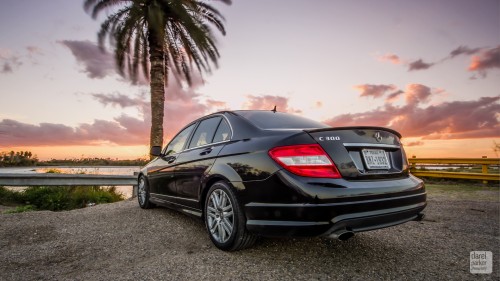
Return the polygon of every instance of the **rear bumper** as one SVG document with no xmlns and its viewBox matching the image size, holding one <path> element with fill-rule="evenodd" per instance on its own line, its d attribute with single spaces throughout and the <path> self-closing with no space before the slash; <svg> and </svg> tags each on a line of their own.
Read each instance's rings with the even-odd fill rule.
<svg viewBox="0 0 500 281">
<path fill-rule="evenodd" d="M 294 204 L 250 203 L 245 205 L 245 210 L 247 217 L 247 230 L 257 234 L 267 236 L 325 236 L 341 230 L 360 232 L 388 227 L 417 219 L 422 210 L 426 207 L 426 194 L 424 188 L 422 193 L 394 197 L 365 200 L 345 201 L 336 203 L 316 204 Z"/>
</svg>

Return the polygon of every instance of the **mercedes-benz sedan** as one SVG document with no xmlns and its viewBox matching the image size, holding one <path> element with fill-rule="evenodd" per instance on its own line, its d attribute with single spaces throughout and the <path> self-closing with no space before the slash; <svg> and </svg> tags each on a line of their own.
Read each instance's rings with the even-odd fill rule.
<svg viewBox="0 0 500 281">
<path fill-rule="evenodd" d="M 142 169 L 138 178 L 138 199 L 140 207 L 147 209 L 159 205 L 169 207 L 203 218 L 210 238 L 218 248 L 229 251 L 242 249 L 251 246 L 258 236 L 329 236 L 345 240 L 355 233 L 387 227 L 423 218 L 422 210 L 426 207 L 426 192 L 423 182 L 409 173 L 408 163 L 400 140 L 401 135 L 394 130 L 378 127 L 333 127 L 295 115 L 273 111 L 225 111 L 209 115 L 192 122 L 182 129 L 165 148 L 153 147 L 151 153 L 157 157 Z"/>
</svg>

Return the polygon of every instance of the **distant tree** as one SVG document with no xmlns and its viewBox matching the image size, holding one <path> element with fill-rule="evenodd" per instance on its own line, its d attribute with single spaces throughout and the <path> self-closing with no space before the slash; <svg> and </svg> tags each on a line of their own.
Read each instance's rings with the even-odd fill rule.
<svg viewBox="0 0 500 281">
<path fill-rule="evenodd" d="M 168 82 L 170 68 L 185 78 L 188 84 L 191 84 L 191 72 L 194 66 L 200 72 L 210 72 L 210 62 L 216 64 L 219 56 L 214 37 L 210 26 L 214 26 L 224 35 L 223 16 L 212 6 L 199 0 L 84 0 L 84 8 L 95 19 L 101 12 L 113 7 L 117 9 L 102 23 L 98 36 L 99 46 L 103 49 L 105 40 L 108 35 L 111 43 L 116 46 L 114 51 L 118 68 L 123 76 L 126 69 L 133 82 L 138 81 L 139 68 L 141 68 L 146 79 L 150 79 L 151 99 L 151 114 L 152 118 L 150 140 L 150 146 L 163 146 L 163 125 L 165 94 L 165 88 Z M 217 0 L 229 4 L 232 0 Z"/>
<path fill-rule="evenodd" d="M 1 167 L 10 166 L 30 166 L 35 165 L 39 162 L 36 156 L 33 157 L 33 154 L 29 151 L 19 151 L 17 152 L 11 151 L 9 152 L 0 152 L 0 165 Z"/>
</svg>

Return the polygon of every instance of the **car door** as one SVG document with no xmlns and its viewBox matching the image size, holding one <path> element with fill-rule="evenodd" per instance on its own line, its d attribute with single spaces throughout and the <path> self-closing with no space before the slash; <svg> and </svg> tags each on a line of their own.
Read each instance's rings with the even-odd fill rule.
<svg viewBox="0 0 500 281">
<path fill-rule="evenodd" d="M 182 204 L 194 208 L 199 208 L 199 199 L 201 182 L 206 174 L 214 163 L 217 156 L 223 147 L 231 137 L 231 130 L 227 121 L 221 116 L 217 116 L 202 120 L 191 138 L 188 148 L 183 152 L 179 154 L 175 171 L 177 193 Z"/>
<path fill-rule="evenodd" d="M 148 172 L 149 176 L 151 196 L 166 201 L 175 202 L 176 193 L 175 180 L 175 167 L 178 162 L 178 156 L 185 147 L 196 125 L 196 123 L 187 127 L 177 134 L 168 145 L 164 149 L 161 156 L 157 158 L 154 168 Z"/>
</svg>

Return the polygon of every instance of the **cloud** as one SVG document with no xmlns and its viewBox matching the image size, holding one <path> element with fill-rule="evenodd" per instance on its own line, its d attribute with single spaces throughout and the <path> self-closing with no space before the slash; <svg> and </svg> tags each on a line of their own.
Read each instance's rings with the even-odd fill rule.
<svg viewBox="0 0 500 281">
<path fill-rule="evenodd" d="M 481 50 L 480 48 L 474 48 L 472 49 L 466 46 L 459 46 L 458 48 L 450 52 L 450 57 L 453 58 L 459 55 L 465 54 L 466 55 L 473 55 L 477 53 L 477 52 Z"/>
<path fill-rule="evenodd" d="M 4 133 L 0 141 L 0 145 L 10 146 L 14 145 L 33 146 L 44 146 L 91 145 L 97 145 L 106 143 L 110 143 L 120 145 L 130 145 L 143 144 L 140 139 L 144 140 L 147 135 L 141 134 L 134 134 L 129 129 L 127 124 L 114 121 L 96 120 L 91 124 L 83 124 L 75 128 L 61 124 L 41 123 L 37 125 L 22 123 L 18 121 L 5 119 L 0 122 L 0 128 Z"/>
<path fill-rule="evenodd" d="M 370 125 L 390 127 L 399 131 L 406 137 L 421 137 L 425 139 L 452 139 L 473 138 L 500 137 L 499 113 L 500 109 L 500 96 L 494 97 L 483 97 L 473 101 L 457 101 L 422 107 L 426 103 L 430 100 L 433 93 L 429 87 L 419 84 L 409 84 L 405 89 L 406 105 L 397 106 L 387 103 L 383 106 L 367 112 L 338 115 L 323 122 L 332 126 L 355 126 Z"/>
<path fill-rule="evenodd" d="M 143 85 L 149 85 L 149 81 L 145 77 L 142 71 L 139 71 L 137 81 L 133 81 L 128 75 L 126 71 L 124 75 L 120 74 L 116 65 L 114 57 L 112 53 L 100 49 L 96 43 L 87 40 L 83 41 L 73 40 L 64 40 L 57 42 L 69 49 L 79 64 L 83 66 L 82 72 L 86 74 L 90 78 L 96 78 L 101 79 L 107 76 L 120 75 L 124 81 L 134 84 Z M 170 68 L 168 78 L 168 86 L 166 89 L 166 99 L 172 97 L 175 99 L 179 98 L 190 99 L 194 96 L 198 96 L 193 91 L 204 85 L 204 81 L 199 71 L 193 70 L 191 74 L 191 84 L 189 87 L 183 77 L 171 69 Z M 173 93 L 169 93 L 170 88 L 178 89 L 182 89 L 182 91 L 175 90 Z M 180 96 L 175 96 L 176 94 L 180 94 Z"/>
<path fill-rule="evenodd" d="M 401 64 L 402 62 L 402 61 L 398 55 L 390 53 L 387 53 L 387 54 L 376 57 L 378 58 L 378 60 L 385 62 L 389 62 L 393 64 Z"/>
<path fill-rule="evenodd" d="M 36 46 L 29 45 L 31 46 L 27 46 L 26 49 L 30 55 L 43 55 L 43 53 L 42 49 Z"/>
<path fill-rule="evenodd" d="M 115 93 L 107 94 L 97 93 L 91 94 L 97 101 L 106 106 L 109 105 L 117 107 L 125 108 L 130 107 L 137 107 L 144 104 L 145 102 L 144 98 L 139 97 L 133 98 L 130 97 L 126 95 L 117 92 L 113 92 Z"/>
<path fill-rule="evenodd" d="M 413 141 L 415 142 L 411 142 L 404 144 L 404 145 L 408 147 L 417 146 L 421 146 L 425 144 L 424 142 L 420 141 Z"/>
<path fill-rule="evenodd" d="M 424 85 L 420 84 L 408 84 L 406 90 L 405 95 L 407 104 L 412 105 L 417 105 L 420 103 L 427 103 L 432 93 L 430 88 Z"/>
<path fill-rule="evenodd" d="M 490 49 L 482 50 L 479 54 L 472 57 L 471 62 L 468 68 L 469 71 L 478 71 L 481 76 L 486 77 L 486 71 L 492 69 L 496 68 L 500 68 L 500 46 L 494 48 Z"/>
<path fill-rule="evenodd" d="M 471 61 L 468 67 L 468 71 L 476 72 L 483 78 L 487 76 L 487 71 L 500 68 L 500 46 L 492 48 L 470 48 L 470 47 L 461 45 L 450 52 L 448 56 L 436 62 L 426 62 L 421 59 L 415 60 L 408 63 L 403 63 L 408 67 L 408 71 L 426 70 L 438 64 L 443 63 L 448 60 L 463 55 L 471 56 Z M 402 64 L 403 60 L 397 55 L 389 52 L 388 54 L 376 57 L 380 61 L 387 61 L 396 64 Z M 478 79 L 474 75 L 471 79 Z"/>
<path fill-rule="evenodd" d="M 1 66 L 0 73 L 5 74 L 7 74 L 12 73 L 22 65 L 21 57 L 13 53 L 10 49 L 6 49 L 0 48 L 0 62 Z"/>
<path fill-rule="evenodd" d="M 291 108 L 288 104 L 289 100 L 287 97 L 279 96 L 267 95 L 261 96 L 247 95 L 247 101 L 243 105 L 243 109 L 260 110 L 272 110 L 276 106 L 277 111 L 282 112 L 299 113 L 302 111 Z"/>
<path fill-rule="evenodd" d="M 9 64 L 11 63 L 5 62 L 2 68 L 1 74 L 2 73 L 12 73 L 13 71 L 12 66 Z"/>
<path fill-rule="evenodd" d="M 91 123 L 86 123 L 73 127 L 62 124 L 45 123 L 35 124 L 29 124 L 9 119 L 0 120 L 0 131 L 2 135 L 0 139 L 0 145 L 11 146 L 40 146 L 59 145 L 63 146 L 74 145 L 147 145 L 149 141 L 151 119 L 149 95 L 145 93 L 132 96 L 117 92 L 111 93 L 93 93 L 89 94 L 94 100 L 105 106 L 110 106 L 122 108 L 137 108 L 140 114 L 136 116 L 123 114 L 111 120 L 95 120 Z M 225 106 L 225 102 L 208 99 L 205 103 L 200 101 L 201 95 L 197 93 L 197 89 L 202 83 L 201 77 L 195 77 L 193 87 L 188 87 L 182 82 L 172 79 L 166 90 L 164 125 L 164 137 L 167 142 L 172 137 L 186 124 L 208 113 L 213 112 L 215 108 Z"/>
<path fill-rule="evenodd" d="M 392 93 L 388 95 L 386 99 L 386 103 L 394 103 L 403 93 L 404 95 L 404 91 L 400 90 L 396 90 L 398 91 Z"/>
<path fill-rule="evenodd" d="M 428 69 L 435 65 L 435 63 L 427 63 L 425 62 L 421 59 L 408 63 L 408 71 L 411 71 L 424 70 Z"/>
<path fill-rule="evenodd" d="M 382 85 L 366 84 L 361 84 L 363 85 L 358 85 L 354 86 L 355 89 L 361 92 L 360 96 L 363 97 L 368 97 L 379 98 L 386 94 L 387 91 L 392 91 L 396 89 L 396 86 L 392 85 L 386 85 L 380 84 Z"/>
<path fill-rule="evenodd" d="M 208 107 L 212 108 L 216 111 L 222 111 L 227 110 L 229 109 L 227 103 L 222 101 L 219 101 L 211 99 L 207 99 L 205 102 L 205 103 Z"/>
<path fill-rule="evenodd" d="M 84 69 L 82 71 L 87 74 L 88 78 L 99 78 L 101 79 L 107 76 L 116 73 L 116 68 L 114 59 L 112 54 L 105 51 L 101 51 L 98 46 L 94 43 L 88 40 L 84 41 L 65 40 L 57 42 L 69 48 L 72 53 L 76 59 L 78 63 L 82 65 Z"/>
</svg>

